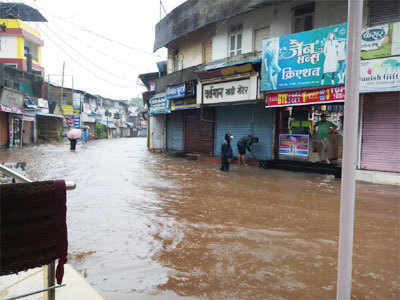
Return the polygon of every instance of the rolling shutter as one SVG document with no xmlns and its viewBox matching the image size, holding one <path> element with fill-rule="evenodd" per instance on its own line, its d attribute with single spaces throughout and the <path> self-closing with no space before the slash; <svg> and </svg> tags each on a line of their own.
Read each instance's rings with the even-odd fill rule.
<svg viewBox="0 0 400 300">
<path fill-rule="evenodd" d="M 263 104 L 250 104 L 248 105 L 236 105 L 220 107 L 216 107 L 216 134 L 215 153 L 220 156 L 222 144 L 226 133 L 231 133 L 234 137 L 232 144 L 232 148 L 235 156 L 238 156 L 237 142 L 241 138 L 250 134 L 259 137 L 259 143 L 254 145 L 254 151 L 248 155 L 258 159 L 272 159 L 272 110 L 266 110 Z"/>
<path fill-rule="evenodd" d="M 183 112 L 181 111 L 175 111 L 168 115 L 167 116 L 167 148 L 168 150 L 177 151 L 182 151 L 184 150 L 183 143 Z"/>
<path fill-rule="evenodd" d="M 387 23 L 396 22 L 400 21 L 400 0 L 368 0 L 369 15 L 368 20 L 370 26 Z"/>
<path fill-rule="evenodd" d="M 400 161 L 399 157 L 400 149 L 400 93 L 366 94 L 364 100 L 363 109 L 362 132 L 361 159 L 361 169 L 395 172 L 400 172 Z"/>
<path fill-rule="evenodd" d="M 213 155 L 214 151 L 214 131 L 215 119 L 214 110 L 210 109 L 204 108 L 202 118 L 200 110 L 189 110 L 185 111 L 184 120 L 184 151 L 187 153 L 204 154 L 209 155 Z"/>
</svg>

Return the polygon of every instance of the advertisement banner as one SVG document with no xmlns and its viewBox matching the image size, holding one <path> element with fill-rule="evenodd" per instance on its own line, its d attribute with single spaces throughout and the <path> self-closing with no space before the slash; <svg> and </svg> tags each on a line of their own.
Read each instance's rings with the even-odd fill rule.
<svg viewBox="0 0 400 300">
<path fill-rule="evenodd" d="M 281 37 L 274 38 L 263 41 L 263 53 L 261 79 L 261 91 L 268 91 L 319 86 L 327 86 L 340 85 L 345 83 L 347 30 L 347 23 L 293 34 Z"/>
<path fill-rule="evenodd" d="M 191 99 L 180 99 L 172 100 L 171 103 L 171 111 L 189 109 L 193 109 L 198 108 L 196 97 Z"/>
<path fill-rule="evenodd" d="M 186 89 L 185 84 L 181 84 L 181 85 L 172 86 L 167 88 L 166 94 L 167 99 L 172 99 L 181 98 L 185 97 Z"/>
<path fill-rule="evenodd" d="M 73 106 L 71 105 L 63 105 L 61 106 L 63 114 L 64 115 L 73 115 L 74 113 Z"/>
<path fill-rule="evenodd" d="M 400 57 L 389 57 L 391 58 L 376 59 L 364 61 L 361 61 L 360 68 L 360 93 L 373 92 L 400 91 Z"/>
<path fill-rule="evenodd" d="M 279 155 L 284 157 L 293 159 L 296 158 L 303 159 L 307 159 L 309 155 L 309 135 L 291 134 L 280 134 L 279 141 Z"/>
<path fill-rule="evenodd" d="M 166 97 L 166 93 L 156 94 L 153 98 L 151 98 L 149 102 L 150 104 L 150 114 L 169 114 L 170 112 L 169 101 Z"/>
<path fill-rule="evenodd" d="M 81 108 L 81 103 L 83 102 L 84 98 L 82 94 L 78 93 L 73 93 L 72 101 L 73 105 L 73 108 L 77 110 L 80 110 Z"/>
<path fill-rule="evenodd" d="M 19 108 L 12 106 L 1 104 L 0 105 L 0 111 L 10 113 L 18 114 L 22 114 L 22 110 Z"/>
<path fill-rule="evenodd" d="M 343 85 L 339 87 L 303 91 L 289 92 L 267 94 L 266 103 L 267 108 L 279 107 L 292 106 L 296 106 L 318 104 L 323 104 L 338 103 L 343 103 L 345 99 L 345 89 Z"/>
<path fill-rule="evenodd" d="M 385 24 L 367 28 L 362 31 L 361 38 L 361 59 L 366 60 L 371 59 L 388 57 L 393 56 L 400 55 L 400 22 L 390 24 Z"/>
<path fill-rule="evenodd" d="M 15 111 L 18 110 L 18 111 L 22 110 L 24 102 L 24 96 L 22 93 L 15 91 L 11 89 L 3 88 L 2 91 L 0 100 L 0 104 L 4 105 L 6 107 Z"/>
<path fill-rule="evenodd" d="M 80 115 L 77 115 L 73 117 L 73 126 L 74 128 L 78 128 L 78 129 L 82 126 L 80 126 L 81 124 Z"/>
</svg>

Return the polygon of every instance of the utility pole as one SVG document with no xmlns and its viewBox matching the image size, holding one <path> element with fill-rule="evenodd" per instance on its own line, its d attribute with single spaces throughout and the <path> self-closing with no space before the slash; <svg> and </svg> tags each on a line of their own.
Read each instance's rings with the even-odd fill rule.
<svg viewBox="0 0 400 300">
<path fill-rule="evenodd" d="M 64 92 L 63 94 L 64 85 L 64 81 L 65 67 L 65 62 L 63 62 L 62 75 L 62 79 L 61 94 L 61 100 L 60 105 L 64 104 L 63 103 L 64 95 L 63 97 Z"/>
<path fill-rule="evenodd" d="M 346 73 L 345 100 L 344 114 L 346 118 L 344 124 L 344 143 L 342 169 L 340 212 L 340 220 L 338 252 L 337 300 L 351 300 L 352 275 L 352 265 L 354 225 L 355 190 L 356 186 L 355 178 L 356 172 L 358 140 L 359 98 L 360 68 L 360 50 L 363 4 L 363 0 L 348 0 L 348 19 Z"/>
</svg>

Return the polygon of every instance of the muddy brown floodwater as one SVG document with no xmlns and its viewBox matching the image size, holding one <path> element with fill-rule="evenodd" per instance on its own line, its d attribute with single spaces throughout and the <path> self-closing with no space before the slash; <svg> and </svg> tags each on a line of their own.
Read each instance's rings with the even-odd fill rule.
<svg viewBox="0 0 400 300">
<path fill-rule="evenodd" d="M 76 153 L 69 152 L 67 145 L 50 145 L 10 151 L 0 151 L 0 161 L 27 161 L 28 175 L 37 180 L 63 178 L 77 182 L 77 190 L 68 193 L 68 219 L 70 263 L 85 275 L 88 281 L 109 299 L 173 299 L 182 297 L 212 299 L 335 299 L 336 287 L 340 181 L 332 177 L 283 171 L 233 167 L 229 174 L 218 172 L 218 166 L 148 153 L 145 139 L 135 138 L 93 142 L 79 147 Z M 352 299 L 400 299 L 400 187 L 358 183 L 357 188 Z"/>
</svg>

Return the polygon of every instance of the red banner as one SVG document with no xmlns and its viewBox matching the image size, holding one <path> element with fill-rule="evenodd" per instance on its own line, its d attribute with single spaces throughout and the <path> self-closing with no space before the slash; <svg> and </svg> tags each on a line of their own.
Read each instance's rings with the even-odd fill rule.
<svg viewBox="0 0 400 300">
<path fill-rule="evenodd" d="M 300 91 L 292 92 L 276 93 L 268 94 L 266 100 L 266 107 L 276 107 L 295 106 L 302 105 L 323 104 L 321 105 L 339 102 L 344 102 L 345 96 L 345 89 L 343 85 L 339 87 L 327 88 L 315 90 Z"/>
</svg>

